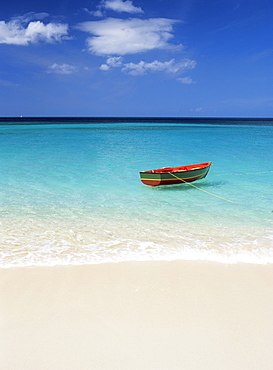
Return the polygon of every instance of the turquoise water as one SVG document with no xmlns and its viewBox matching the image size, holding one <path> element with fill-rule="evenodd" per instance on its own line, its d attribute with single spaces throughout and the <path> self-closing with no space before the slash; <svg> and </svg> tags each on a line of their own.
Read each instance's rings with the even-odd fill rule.
<svg viewBox="0 0 273 370">
<path fill-rule="evenodd" d="M 102 123 L 7 125 L 0 125 L 0 256 L 0 267 L 96 263 L 135 260 L 210 260 L 224 262 L 273 263 L 273 209 L 272 194 L 273 172 L 272 156 L 273 152 L 273 126 L 245 125 L 222 125 L 219 119 L 219 124 L 139 123 Z M 206 178 L 194 183 L 198 188 L 185 184 L 153 188 L 143 185 L 139 179 L 139 171 L 168 166 L 178 166 L 211 161 L 213 166 Z"/>
</svg>

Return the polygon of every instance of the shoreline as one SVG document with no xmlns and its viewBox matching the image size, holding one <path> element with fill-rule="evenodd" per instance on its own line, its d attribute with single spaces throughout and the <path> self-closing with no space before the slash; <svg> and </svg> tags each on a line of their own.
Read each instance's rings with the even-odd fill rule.
<svg viewBox="0 0 273 370">
<path fill-rule="evenodd" d="M 213 370 L 237 369 L 246 370 L 261 368 L 265 370 L 272 368 L 273 356 L 271 345 L 273 341 L 273 265 L 231 264 L 200 261 L 164 261 L 158 262 L 125 262 L 91 265 L 17 268 L 0 269 L 0 322 L 1 328 L 0 343 L 1 347 L 0 364 L 3 369 L 41 370 L 112 369 L 122 370 L 133 369 L 156 370 L 160 369 Z"/>
</svg>

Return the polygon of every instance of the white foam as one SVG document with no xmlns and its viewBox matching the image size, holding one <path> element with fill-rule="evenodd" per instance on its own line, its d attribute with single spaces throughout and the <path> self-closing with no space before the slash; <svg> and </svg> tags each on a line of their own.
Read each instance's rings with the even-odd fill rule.
<svg viewBox="0 0 273 370">
<path fill-rule="evenodd" d="M 1 252 L 1 260 L 0 267 L 6 268 L 11 267 L 36 266 L 73 265 L 94 264 L 114 262 L 135 261 L 171 261 L 175 260 L 208 261 L 231 264 L 242 262 L 243 263 L 262 264 L 273 263 L 273 247 L 258 247 L 247 250 L 243 250 L 226 248 L 226 245 L 219 245 L 223 250 L 210 249 L 203 241 L 201 244 L 197 242 L 193 246 L 186 245 L 169 247 L 149 241 L 127 240 L 117 240 L 105 242 L 97 242 L 93 244 L 87 245 L 83 248 L 73 249 L 63 240 L 60 244 L 56 245 L 48 244 L 37 246 L 29 245 L 27 250 L 23 247 L 16 247 L 12 250 L 5 250 Z"/>
<path fill-rule="evenodd" d="M 42 220 L 28 219 L 2 220 L 2 227 L 0 233 L 0 267 L 5 268 L 12 267 L 35 266 L 74 265 L 130 261 L 150 261 L 195 260 L 212 261 L 224 263 L 249 263 L 260 264 L 273 263 L 273 232 L 269 229 L 239 225 L 231 227 L 207 224 L 179 223 L 156 221 L 150 222 L 135 220 L 126 222 L 114 220 L 94 219 L 89 218 L 77 220 L 44 219 Z"/>
</svg>

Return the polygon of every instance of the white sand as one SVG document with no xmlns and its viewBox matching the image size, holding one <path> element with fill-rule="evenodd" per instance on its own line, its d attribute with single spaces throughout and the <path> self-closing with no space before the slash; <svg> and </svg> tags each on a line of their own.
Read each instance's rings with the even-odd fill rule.
<svg viewBox="0 0 273 370">
<path fill-rule="evenodd" d="M 149 370 L 170 369 L 197 370 L 271 370 L 273 366 L 273 265 L 228 265 L 205 262 L 176 262 L 135 262 L 83 266 L 0 269 L 0 276 L 0 369 L 7 370 L 77 370 L 106 369 L 129 370 L 133 369 Z"/>
</svg>

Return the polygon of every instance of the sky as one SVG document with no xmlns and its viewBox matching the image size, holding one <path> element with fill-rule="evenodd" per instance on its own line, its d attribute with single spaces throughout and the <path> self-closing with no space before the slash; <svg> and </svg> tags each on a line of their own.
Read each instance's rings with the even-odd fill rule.
<svg viewBox="0 0 273 370">
<path fill-rule="evenodd" d="M 70 116 L 103 117 L 243 117 L 273 117 L 273 0 L 63 0 L 1 0 L 0 9 L 0 117 Z"/>
</svg>

